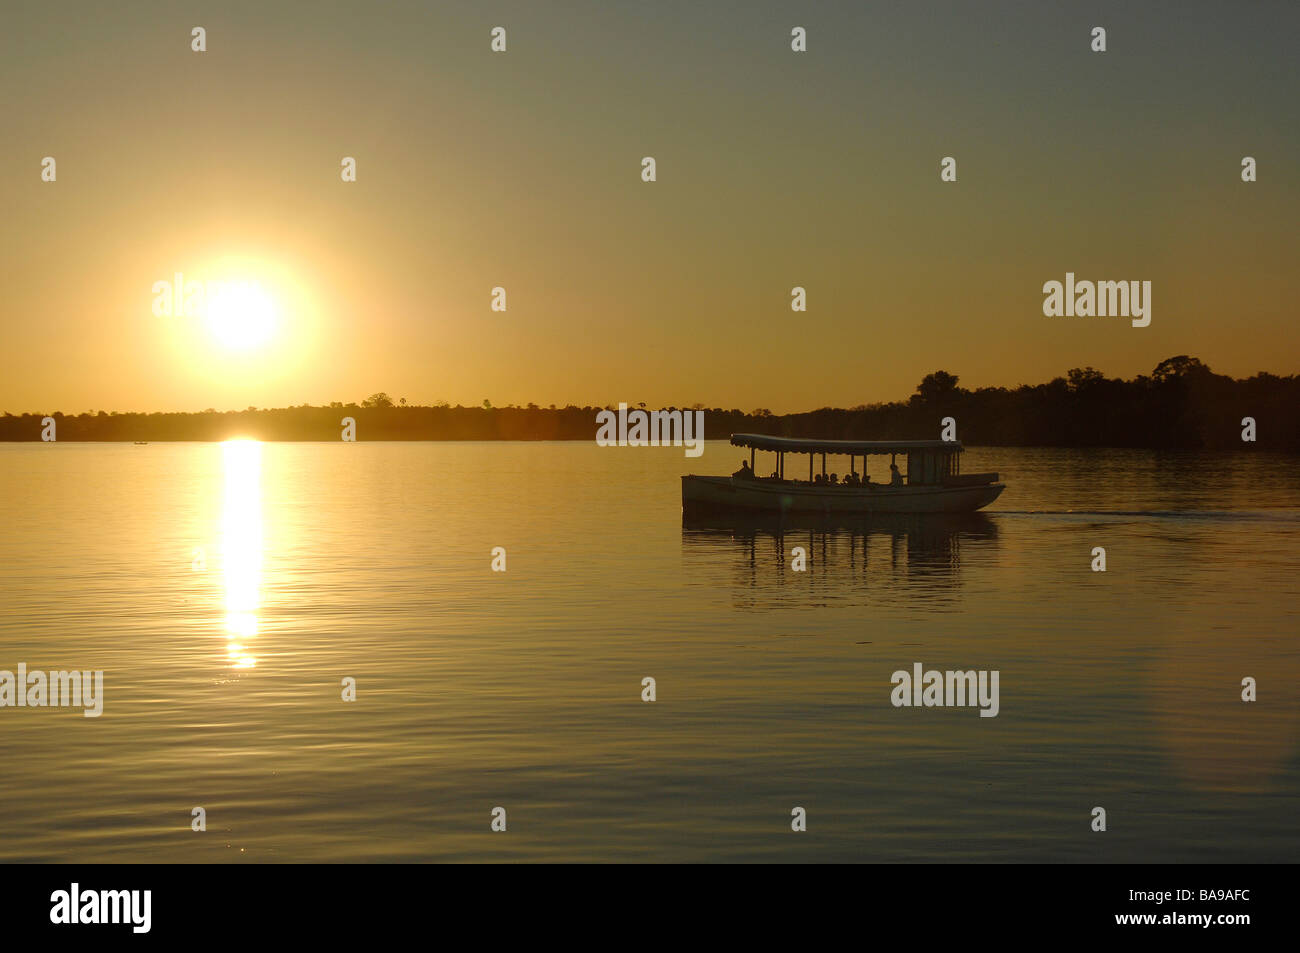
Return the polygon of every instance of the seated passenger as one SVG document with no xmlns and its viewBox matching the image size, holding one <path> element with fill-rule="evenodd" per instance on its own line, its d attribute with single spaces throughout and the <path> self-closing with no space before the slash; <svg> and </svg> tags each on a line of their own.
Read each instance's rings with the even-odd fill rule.
<svg viewBox="0 0 1300 953">
<path fill-rule="evenodd" d="M 742 464 L 741 469 L 732 474 L 733 479 L 752 479 L 754 476 L 753 472 L 749 465 L 748 461 L 742 460 Z"/>
<path fill-rule="evenodd" d="M 891 463 L 890 468 L 891 471 L 890 486 L 904 486 L 904 481 L 901 472 L 895 463 Z"/>
<path fill-rule="evenodd" d="M 837 474 L 834 473 L 830 474 L 829 483 L 832 485 L 836 485 L 839 483 Z"/>
</svg>

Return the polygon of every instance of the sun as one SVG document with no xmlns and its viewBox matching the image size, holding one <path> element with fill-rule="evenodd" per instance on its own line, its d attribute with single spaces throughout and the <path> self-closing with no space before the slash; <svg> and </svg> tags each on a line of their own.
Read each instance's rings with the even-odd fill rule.
<svg viewBox="0 0 1300 953">
<path fill-rule="evenodd" d="M 207 322 L 212 333 L 221 345 L 229 350 L 248 351 L 262 346 L 273 336 L 276 327 L 277 317 L 274 300 L 255 283 L 226 284 L 215 292 L 207 304 Z"/>
</svg>

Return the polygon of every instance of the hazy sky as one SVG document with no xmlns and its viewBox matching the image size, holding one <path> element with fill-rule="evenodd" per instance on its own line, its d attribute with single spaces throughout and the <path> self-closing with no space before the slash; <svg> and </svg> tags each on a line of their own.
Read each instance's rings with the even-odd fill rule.
<svg viewBox="0 0 1300 953">
<path fill-rule="evenodd" d="M 1086 364 L 1127 377 L 1186 352 L 1231 375 L 1300 371 L 1295 289 L 1300 164 L 1298 3 L 669 2 L 164 2 L 6 3 L 0 13 L 0 213 L 0 411 L 187 410 L 359 400 L 377 389 L 418 402 L 693 404 L 788 411 L 906 397 L 924 373 L 944 367 L 970 386 L 1039 382 Z M 199 318 L 153 314 L 153 284 L 180 272 L 189 280 L 257 281 L 276 310 L 276 334 L 259 350 L 228 352 Z M 1121 318 L 1044 318 L 1042 285 L 1069 270 L 1081 278 L 1152 281 L 1152 325 L 1138 330 Z M 941 157 L 957 158 L 957 183 L 939 181 Z M 808 53 L 790 51 L 791 27 L 807 28 Z M 1107 28 L 1107 53 L 1090 51 L 1091 27 Z M 492 54 L 489 31 L 507 28 L 508 52 Z M 808 312 L 789 310 L 794 285 L 808 289 Z M 1257 158 L 1259 182 L 1240 181 L 1244 155 Z M 641 157 L 656 157 L 658 182 L 641 182 Z M 357 158 L 357 182 L 340 181 L 341 157 Z M 489 310 L 492 287 L 506 287 L 508 312 Z M 207 52 L 190 51 L 192 27 L 207 29 Z M 42 157 L 57 159 L 57 182 L 41 182 Z"/>
</svg>

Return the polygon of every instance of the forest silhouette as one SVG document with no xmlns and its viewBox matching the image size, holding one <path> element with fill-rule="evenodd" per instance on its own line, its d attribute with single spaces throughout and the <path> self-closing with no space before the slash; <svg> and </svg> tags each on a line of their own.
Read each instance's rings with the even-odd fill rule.
<svg viewBox="0 0 1300 953">
<path fill-rule="evenodd" d="M 762 408 L 749 411 L 702 406 L 652 408 L 629 400 L 629 409 L 704 409 L 706 438 L 723 440 L 736 431 L 829 439 L 937 439 L 944 416 L 956 419 L 958 438 L 970 445 L 1208 449 L 1262 448 L 1300 452 L 1300 375 L 1280 376 L 1262 372 L 1243 380 L 1217 374 L 1196 358 L 1182 355 L 1161 361 L 1151 373 L 1128 380 L 1109 378 L 1091 367 L 1077 368 L 1044 384 L 964 389 L 957 376 L 942 370 L 927 374 L 907 400 L 779 415 Z M 0 441 L 40 441 L 45 416 L 54 417 L 58 441 L 217 441 L 240 437 L 271 441 L 339 440 L 344 416 L 355 419 L 357 440 L 592 440 L 597 411 L 617 406 L 492 406 L 488 399 L 479 406 L 416 406 L 377 392 L 362 402 L 190 413 L 87 412 L 73 415 L 46 411 L 0 416 Z M 1249 444 L 1242 439 L 1245 417 L 1255 421 L 1256 441 Z"/>
</svg>

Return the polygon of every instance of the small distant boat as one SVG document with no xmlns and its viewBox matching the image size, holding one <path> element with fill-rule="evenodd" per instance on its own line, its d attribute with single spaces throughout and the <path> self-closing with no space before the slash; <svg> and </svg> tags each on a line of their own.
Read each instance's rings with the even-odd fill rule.
<svg viewBox="0 0 1300 953">
<path fill-rule="evenodd" d="M 134 445 L 147 445 L 149 441 L 134 441 Z"/>
<path fill-rule="evenodd" d="M 717 511 L 728 512 L 863 515 L 894 513 L 970 513 L 994 502 L 1005 488 L 995 472 L 962 474 L 959 466 L 963 445 L 956 441 L 850 441 L 798 439 L 758 434 L 733 434 L 730 444 L 751 449 L 749 466 L 731 476 L 682 476 L 682 503 L 687 516 Z M 857 456 L 873 455 L 890 454 L 893 468 L 899 455 L 906 456 L 906 477 L 899 471 L 894 483 L 851 482 L 819 482 L 814 472 L 815 457 L 821 454 L 822 478 L 826 478 L 826 455 L 848 455 L 850 475 Z M 809 455 L 808 481 L 785 476 L 785 456 L 792 453 Z M 776 468 L 771 477 L 757 477 L 753 461 L 757 449 L 777 453 Z"/>
</svg>

